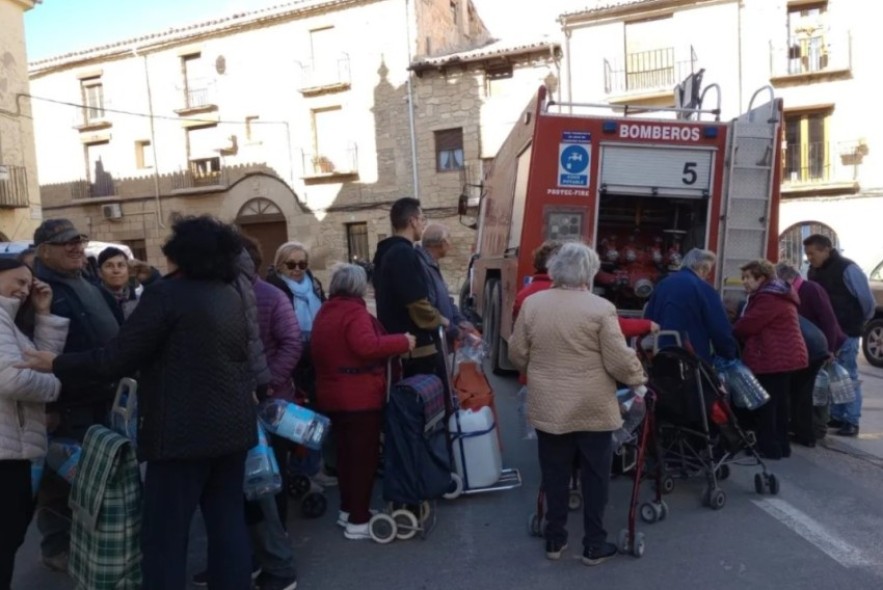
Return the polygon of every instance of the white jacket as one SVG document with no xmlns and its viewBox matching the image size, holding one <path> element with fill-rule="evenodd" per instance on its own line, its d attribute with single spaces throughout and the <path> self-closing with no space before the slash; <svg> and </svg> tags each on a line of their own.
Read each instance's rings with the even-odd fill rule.
<svg viewBox="0 0 883 590">
<path fill-rule="evenodd" d="M 52 375 L 40 373 L 27 369 L 18 369 L 13 366 L 22 361 L 24 349 L 34 349 L 34 344 L 14 325 L 14 318 L 21 304 L 19 300 L 0 296 L 0 460 L 17 459 L 33 459 L 46 455 L 47 441 L 45 418 L 45 403 L 57 400 L 61 387 L 60 381 Z M 35 329 L 36 349 L 59 353 L 63 350 L 70 320 L 52 315 L 37 315 Z"/>
</svg>

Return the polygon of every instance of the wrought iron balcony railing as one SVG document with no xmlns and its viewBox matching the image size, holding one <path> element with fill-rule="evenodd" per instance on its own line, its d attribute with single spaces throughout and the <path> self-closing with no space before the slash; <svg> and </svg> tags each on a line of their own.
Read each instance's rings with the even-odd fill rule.
<svg viewBox="0 0 883 590">
<path fill-rule="evenodd" d="M 21 208 L 29 206 L 28 192 L 27 171 L 24 166 L 6 165 L 0 164 L 0 208 Z"/>
<path fill-rule="evenodd" d="M 692 46 L 684 48 L 670 47 L 647 51 L 627 53 L 621 58 L 609 58 L 604 60 L 605 94 L 621 94 L 672 90 L 674 86 L 698 69 L 698 58 Z"/>
<path fill-rule="evenodd" d="M 299 84 L 300 92 L 338 87 L 344 88 L 351 86 L 350 57 L 346 54 L 341 54 L 333 58 L 319 59 L 301 64 L 302 76 Z"/>
<path fill-rule="evenodd" d="M 191 159 L 186 169 L 181 170 L 172 176 L 172 190 L 183 190 L 217 186 L 224 187 L 228 186 L 229 182 L 227 170 L 222 164 L 220 157 Z"/>
<path fill-rule="evenodd" d="M 787 188 L 797 188 L 825 184 L 855 183 L 858 176 L 857 169 L 866 150 L 865 143 L 858 141 L 836 143 L 832 142 L 809 142 L 786 147 L 783 153 L 783 185 Z"/>
<path fill-rule="evenodd" d="M 772 78 L 791 76 L 818 74 L 839 71 L 850 71 L 852 67 L 851 33 L 846 31 L 841 33 L 821 32 L 790 37 L 783 43 L 770 42 L 770 69 Z"/>
<path fill-rule="evenodd" d="M 302 151 L 302 162 L 305 178 L 310 178 L 337 175 L 354 175 L 358 173 L 358 153 L 356 144 L 350 144 L 345 147 L 334 149 L 324 149 L 318 152 Z"/>
</svg>

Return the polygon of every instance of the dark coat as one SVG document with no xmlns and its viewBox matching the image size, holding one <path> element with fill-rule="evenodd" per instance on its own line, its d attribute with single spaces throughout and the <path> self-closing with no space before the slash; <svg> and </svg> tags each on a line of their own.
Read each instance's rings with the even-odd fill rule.
<svg viewBox="0 0 883 590">
<path fill-rule="evenodd" d="M 403 334 L 387 335 L 379 321 L 369 314 L 363 298 L 336 296 L 326 302 L 319 311 L 314 322 L 311 345 L 317 381 L 317 399 L 320 410 L 328 412 L 375 410 L 383 407 L 386 389 L 386 358 L 408 352 L 408 340 Z"/>
<path fill-rule="evenodd" d="M 743 363 L 756 374 L 764 374 L 788 372 L 799 370 L 808 367 L 808 353 L 800 327 L 798 313 L 799 297 L 785 282 L 775 279 L 766 282 L 750 297 L 742 315 L 736 322 L 733 328 L 734 333 L 743 343 Z"/>
<path fill-rule="evenodd" d="M 248 335 L 242 299 L 233 286 L 225 283 L 169 277 L 146 290 L 134 312 L 114 339 L 103 348 L 74 354 L 63 354 L 55 359 L 53 370 L 61 379 L 76 373 L 104 379 L 115 379 L 140 371 L 138 451 L 141 460 L 206 459 L 247 451 L 256 444 L 256 415 L 252 396 L 256 383 L 249 366 Z"/>
</svg>

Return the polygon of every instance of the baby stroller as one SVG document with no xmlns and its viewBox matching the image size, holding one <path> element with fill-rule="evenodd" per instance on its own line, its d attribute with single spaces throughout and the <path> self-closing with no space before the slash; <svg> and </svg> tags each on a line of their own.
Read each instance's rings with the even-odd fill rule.
<svg viewBox="0 0 883 590">
<path fill-rule="evenodd" d="M 661 332 L 653 338 L 652 354 L 641 352 L 648 371 L 650 388 L 656 393 L 656 416 L 665 469 L 685 479 L 694 476 L 704 476 L 707 482 L 702 498 L 703 504 L 715 510 L 723 509 L 728 497 L 718 484 L 729 477 L 731 464 L 758 465 L 762 472 L 755 474 L 755 491 L 760 494 L 766 491 L 773 495 L 779 494 L 779 481 L 767 469 L 757 450 L 753 433 L 746 433 L 741 427 L 729 403 L 728 395 L 713 367 L 682 346 L 678 333 Z M 662 335 L 675 338 L 677 344 L 659 349 L 659 339 Z M 662 480 L 662 491 L 669 493 L 674 487 L 673 479 L 667 477 Z"/>
</svg>

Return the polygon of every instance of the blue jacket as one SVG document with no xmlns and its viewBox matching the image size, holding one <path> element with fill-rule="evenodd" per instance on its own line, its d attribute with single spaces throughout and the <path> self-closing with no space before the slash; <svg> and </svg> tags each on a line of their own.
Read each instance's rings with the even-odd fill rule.
<svg viewBox="0 0 883 590">
<path fill-rule="evenodd" d="M 738 345 L 732 333 L 732 329 L 720 297 L 713 287 L 701 278 L 694 271 L 685 268 L 667 277 L 658 284 L 647 305 L 645 317 L 659 324 L 661 329 L 680 332 L 685 347 L 689 345 L 699 357 L 709 361 L 713 354 L 728 359 L 736 358 L 738 354 Z"/>
<path fill-rule="evenodd" d="M 419 245 L 414 248 L 419 255 L 424 268 L 430 303 L 451 323 L 447 333 L 450 339 L 457 338 L 459 331 L 458 326 L 466 320 L 454 304 L 437 262 L 427 250 Z"/>
</svg>

